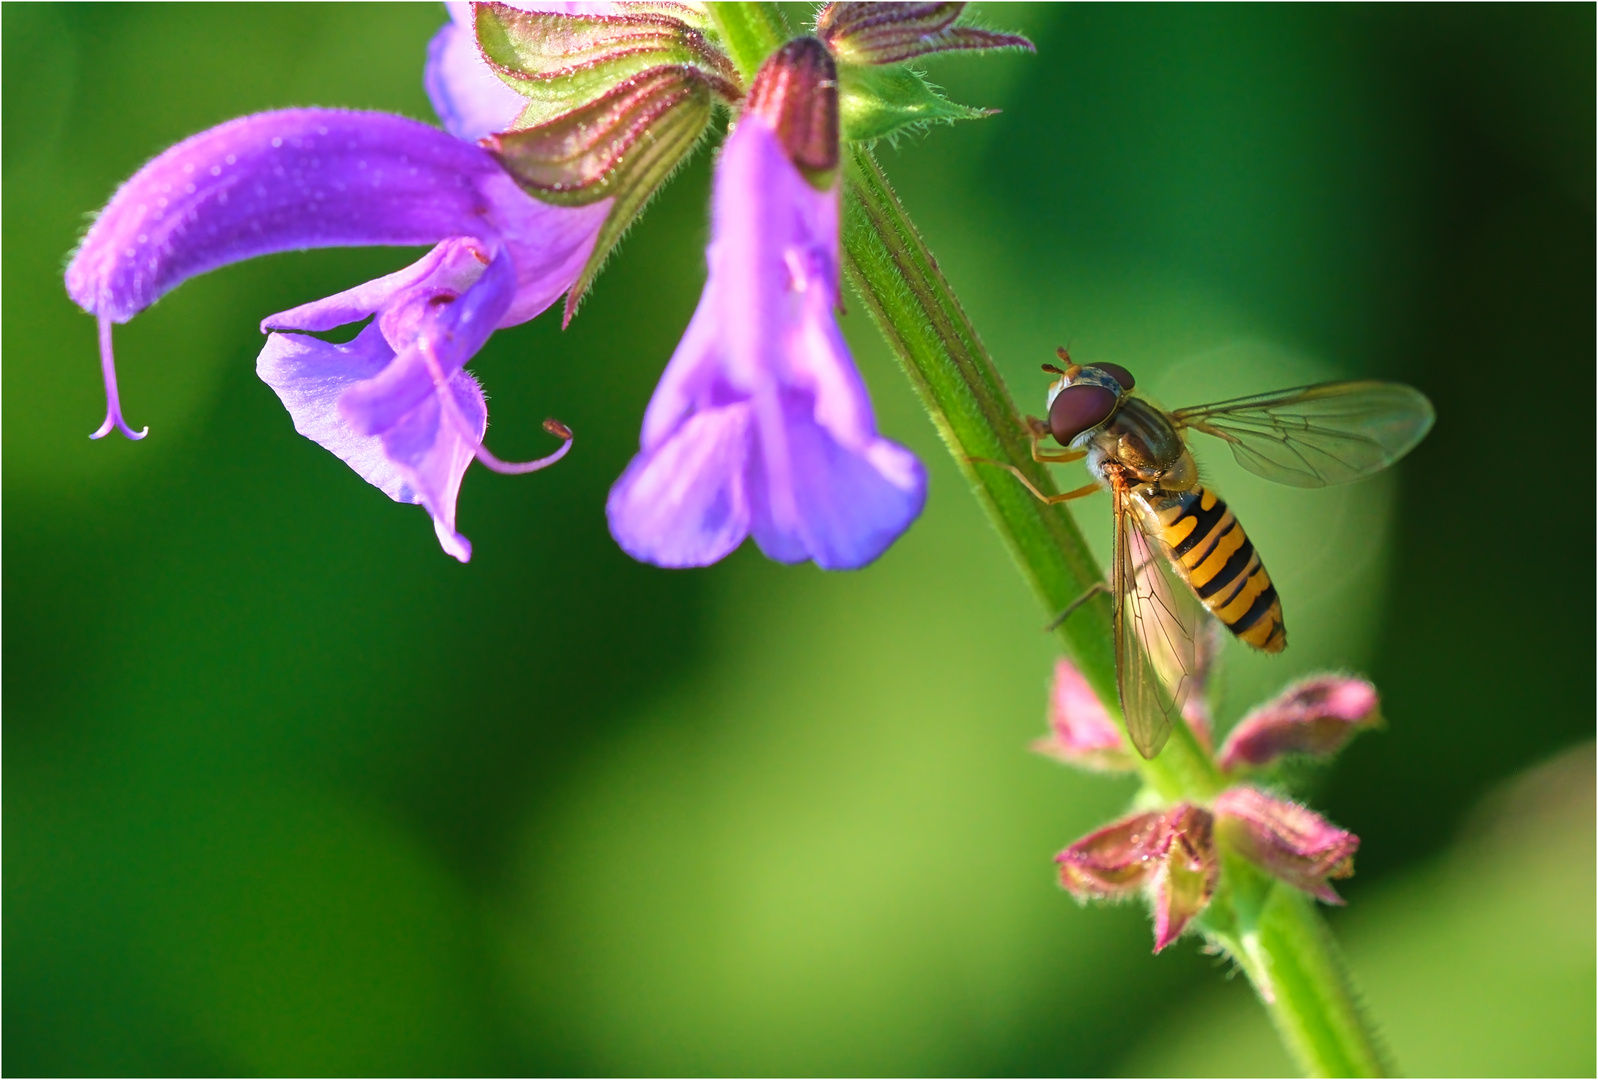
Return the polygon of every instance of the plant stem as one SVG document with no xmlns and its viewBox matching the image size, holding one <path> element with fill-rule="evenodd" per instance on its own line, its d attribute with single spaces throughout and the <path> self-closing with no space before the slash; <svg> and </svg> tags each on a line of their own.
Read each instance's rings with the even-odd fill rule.
<svg viewBox="0 0 1598 1080">
<path fill-rule="evenodd" d="M 975 457 L 1013 464 L 1044 494 L 1055 490 L 1046 469 L 1032 460 L 1026 429 L 988 353 L 869 150 L 856 144 L 846 151 L 844 232 L 845 264 L 851 283 L 912 381 L 952 453 L 1047 612 L 1056 613 L 1102 577 L 1067 510 L 1038 501 L 1005 470 L 971 464 Z M 1227 891 L 1213 901 L 1206 925 L 1248 973 L 1283 1040 L 1304 1071 L 1311 1076 L 1379 1076 L 1383 1071 L 1330 936 L 1312 902 L 1294 889 L 1278 885 L 1242 860 L 1227 860 Z M 1166 800 L 1208 801 L 1224 786 L 1224 780 L 1185 724 L 1178 723 L 1161 755 L 1139 764 L 1143 780 Z M 1061 641 L 1101 698 L 1113 708 L 1117 700 L 1108 598 L 1096 597 L 1058 628 Z"/>
<path fill-rule="evenodd" d="M 1225 855 L 1222 892 L 1200 920 L 1206 933 L 1222 945 L 1249 977 L 1285 1045 L 1307 1075 L 1326 1077 L 1386 1075 L 1383 1056 L 1357 1003 L 1341 953 L 1309 897 L 1270 878 L 1244 859 Z"/>
<path fill-rule="evenodd" d="M 1067 509 L 1039 501 L 1005 469 L 971 463 L 977 457 L 1014 465 L 1045 495 L 1056 490 L 1048 470 L 1032 459 L 1027 428 L 984 346 L 869 150 L 857 144 L 846 149 L 844 229 L 845 267 L 853 286 L 919 392 L 941 435 L 1049 616 L 1056 614 L 1104 578 Z M 1055 631 L 1063 645 L 1101 698 L 1113 706 L 1117 700 L 1109 598 L 1101 594 L 1086 603 Z M 1166 799 L 1208 798 L 1223 786 L 1210 761 L 1184 725 L 1177 725 L 1162 755 L 1143 764 L 1144 779 Z"/>
<path fill-rule="evenodd" d="M 759 2 L 741 2 L 737 0 L 720 0 L 709 5 L 711 17 L 722 38 L 723 45 L 747 84 L 766 57 L 784 43 L 790 36 L 781 12 L 774 4 Z"/>
<path fill-rule="evenodd" d="M 852 285 L 912 382 L 948 447 L 1048 616 L 1053 616 L 1104 578 L 1066 508 L 1047 505 L 1026 491 L 1007 470 L 973 463 L 977 457 L 1010 464 L 1046 495 L 1056 491 L 1048 470 L 1032 459 L 1027 429 L 988 352 L 867 146 L 849 144 L 844 152 L 844 267 Z M 1314 1076 L 1381 1076 L 1381 1063 L 1355 1003 L 1336 948 L 1311 901 L 1239 859 L 1227 858 L 1219 892 L 1202 919 L 1205 931 L 1226 949 L 1248 974 L 1287 1046 L 1305 1072 Z M 1208 802 L 1226 783 L 1185 723 L 1177 723 L 1161 755 L 1139 765 L 1143 781 L 1166 801 Z M 1118 713 L 1110 601 L 1101 594 L 1088 601 L 1056 630 L 1060 641 L 1102 700 Z M 711 3 L 712 17 L 737 67 L 748 78 L 786 35 L 780 11 L 767 3 Z"/>
</svg>

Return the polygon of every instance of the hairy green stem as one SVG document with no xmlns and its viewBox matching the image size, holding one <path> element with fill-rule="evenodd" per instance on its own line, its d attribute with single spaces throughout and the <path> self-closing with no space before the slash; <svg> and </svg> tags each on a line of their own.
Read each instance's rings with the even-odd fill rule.
<svg viewBox="0 0 1598 1080">
<path fill-rule="evenodd" d="M 1027 428 L 985 347 L 872 154 L 866 146 L 852 143 L 844 148 L 844 267 L 851 284 L 915 387 L 951 453 L 1049 616 L 1056 614 L 1104 578 L 1068 510 L 1040 502 L 1004 468 L 975 463 L 978 458 L 1012 465 L 1045 495 L 1056 491 L 1050 473 L 1032 458 Z M 1226 858 L 1220 890 L 1200 922 L 1207 935 L 1226 949 L 1252 981 L 1284 1042 L 1307 1074 L 1315 1076 L 1378 1076 L 1383 1068 L 1327 929 L 1308 897 L 1274 881 L 1245 861 Z M 1166 801 L 1208 802 L 1226 783 L 1186 725 L 1178 723 L 1160 756 L 1139 766 L 1143 781 Z M 1055 631 L 1060 641 L 1102 700 L 1118 713 L 1110 602 L 1103 594 L 1090 599 Z M 783 40 L 782 18 L 772 4 L 712 3 L 712 16 L 737 66 L 747 77 Z"/>
<path fill-rule="evenodd" d="M 847 152 L 844 227 L 845 265 L 852 285 L 910 377 L 944 439 L 1047 613 L 1057 612 L 1102 577 L 1067 509 L 1038 501 L 1007 470 L 972 464 L 975 457 L 1013 464 L 1044 494 L 1055 490 L 1046 469 L 1032 460 L 1026 429 L 988 353 L 868 148 L 853 145 Z M 1224 878 L 1228 886 L 1206 912 L 1205 929 L 1224 945 L 1251 979 L 1283 1040 L 1306 1073 L 1313 1076 L 1379 1076 L 1384 1071 L 1323 921 L 1307 897 L 1268 878 L 1243 860 L 1227 860 Z M 1143 780 L 1166 800 L 1209 801 L 1225 783 L 1186 725 L 1178 723 L 1159 757 L 1139 763 Z M 1096 596 L 1057 630 L 1062 643 L 1099 695 L 1114 710 L 1117 699 L 1108 599 Z"/>
</svg>

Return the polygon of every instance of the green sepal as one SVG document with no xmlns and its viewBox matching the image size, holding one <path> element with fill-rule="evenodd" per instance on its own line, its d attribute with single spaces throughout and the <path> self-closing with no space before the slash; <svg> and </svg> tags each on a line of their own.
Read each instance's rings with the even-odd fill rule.
<svg viewBox="0 0 1598 1080">
<path fill-rule="evenodd" d="M 639 140 L 616 169 L 607 189 L 614 194 L 615 201 L 598 234 L 593 250 L 580 275 L 566 295 L 562 324 L 569 324 L 586 292 L 598 275 L 609 255 L 657 192 L 693 151 L 709 128 L 714 103 L 709 86 L 699 81 L 692 93 L 655 121 L 649 129 L 650 138 Z"/>
<path fill-rule="evenodd" d="M 731 64 L 698 27 L 678 17 L 691 10 L 679 5 L 632 4 L 623 15 L 577 16 L 522 11 L 497 3 L 475 4 L 475 30 L 485 60 L 506 85 L 528 99 L 528 106 L 515 124 L 519 128 L 539 125 L 588 105 L 639 74 L 664 66 L 694 66 L 724 98 L 731 101 L 741 96 L 737 75 Z"/>
<path fill-rule="evenodd" d="M 933 123 L 980 119 L 997 111 L 960 105 L 945 98 L 918 72 L 903 66 L 868 66 L 840 62 L 838 66 L 840 85 L 840 109 L 843 139 L 852 142 L 870 142 L 883 138 L 891 139 L 908 130 L 924 128 Z"/>
<path fill-rule="evenodd" d="M 705 79 L 690 65 L 659 66 L 630 78 L 594 100 L 541 123 L 535 123 L 538 105 L 530 105 L 512 129 L 480 140 L 525 190 L 546 203 L 568 206 L 588 205 L 613 196 L 638 181 L 638 167 L 658 140 L 663 126 L 670 128 L 692 124 L 702 129 L 710 118 L 711 94 Z"/>
</svg>

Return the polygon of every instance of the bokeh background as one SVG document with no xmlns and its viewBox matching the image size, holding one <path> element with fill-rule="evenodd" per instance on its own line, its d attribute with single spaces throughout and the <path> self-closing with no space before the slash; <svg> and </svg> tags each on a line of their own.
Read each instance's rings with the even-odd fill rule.
<svg viewBox="0 0 1598 1080">
<path fill-rule="evenodd" d="M 1053 885 L 1051 853 L 1125 805 L 1127 782 L 1075 775 L 1033 754 L 1053 652 L 1038 610 L 856 301 L 843 321 L 888 433 L 920 451 L 933 476 L 927 514 L 879 563 L 853 574 L 774 566 L 747 548 L 708 571 L 671 573 L 630 563 L 607 538 L 602 499 L 635 447 L 642 409 L 700 291 L 710 164 L 703 152 L 648 212 L 566 333 L 552 314 L 495 338 L 473 366 L 494 400 L 493 449 L 509 458 L 547 450 L 538 422 L 553 413 L 579 432 L 571 458 L 532 478 L 467 475 L 459 518 L 477 553 L 464 568 L 440 552 L 422 510 L 393 504 L 294 429 L 253 369 L 259 317 L 397 268 L 413 256 L 393 249 L 280 255 L 197 279 L 117 333 L 125 404 L 148 441 L 86 440 L 102 409 L 92 321 L 66 301 L 59 272 L 86 219 L 139 164 L 179 138 L 243 112 L 305 103 L 380 108 L 432 119 L 418 77 L 438 6 L 4 5 L 4 1066 L 9 1075 L 230 1073 L 1263 1074 L 1289 1068 L 1245 986 L 1189 941 L 1156 959 L 1136 908 L 1079 908 Z M 1278 660 L 1228 654 L 1223 722 L 1295 675 L 1336 666 L 1370 673 L 1391 721 L 1301 788 L 1365 841 L 1346 909 L 1330 915 L 1398 1067 L 1419 1074 L 1589 1074 L 1595 1069 L 1591 484 L 1594 437 L 1594 8 L 1016 5 L 978 9 L 990 23 L 1032 34 L 1038 54 L 936 60 L 932 74 L 957 98 L 1003 114 L 882 148 L 885 164 L 1025 407 L 1038 410 L 1052 347 L 1127 365 L 1169 406 L 1348 374 L 1408 379 L 1437 403 L 1436 431 L 1397 471 L 1351 488 L 1306 493 L 1255 481 L 1211 449 L 1202 463 L 1248 524 L 1282 590 L 1295 645 Z M 1108 510 L 1095 498 L 1077 512 L 1103 550 Z"/>
</svg>

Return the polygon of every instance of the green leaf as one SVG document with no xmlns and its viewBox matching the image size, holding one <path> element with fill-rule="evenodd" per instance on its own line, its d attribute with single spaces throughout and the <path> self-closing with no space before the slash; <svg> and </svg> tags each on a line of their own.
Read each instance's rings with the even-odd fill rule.
<svg viewBox="0 0 1598 1080">
<path fill-rule="evenodd" d="M 920 74 L 904 66 L 874 66 L 839 63 L 840 107 L 844 139 L 853 142 L 869 142 L 935 123 L 979 119 L 992 115 L 994 111 L 960 105 L 945 98 Z"/>
</svg>

